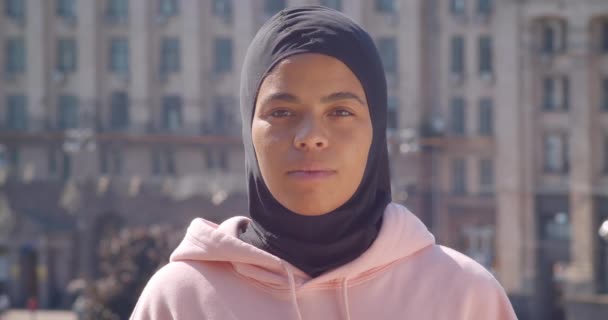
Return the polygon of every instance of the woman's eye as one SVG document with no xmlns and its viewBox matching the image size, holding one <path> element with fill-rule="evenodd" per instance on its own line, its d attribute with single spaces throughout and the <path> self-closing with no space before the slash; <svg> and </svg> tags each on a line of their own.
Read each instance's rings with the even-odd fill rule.
<svg viewBox="0 0 608 320">
<path fill-rule="evenodd" d="M 334 116 L 343 117 L 352 116 L 353 114 L 353 113 L 347 110 L 343 109 L 339 109 L 331 112 L 331 115 Z"/>
<path fill-rule="evenodd" d="M 291 111 L 287 110 L 275 110 L 270 113 L 271 116 L 277 118 L 282 118 L 292 116 L 293 114 Z"/>
</svg>

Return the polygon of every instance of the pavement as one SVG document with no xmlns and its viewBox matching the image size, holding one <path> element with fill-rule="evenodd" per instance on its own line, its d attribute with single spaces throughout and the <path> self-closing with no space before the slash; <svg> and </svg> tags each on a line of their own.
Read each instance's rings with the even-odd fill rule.
<svg viewBox="0 0 608 320">
<path fill-rule="evenodd" d="M 12 310 L 0 316 L 0 320 L 76 320 L 76 317 L 74 313 L 69 311 L 47 311 L 43 310 L 35 312 L 36 313 L 32 315 L 28 310 Z"/>
</svg>

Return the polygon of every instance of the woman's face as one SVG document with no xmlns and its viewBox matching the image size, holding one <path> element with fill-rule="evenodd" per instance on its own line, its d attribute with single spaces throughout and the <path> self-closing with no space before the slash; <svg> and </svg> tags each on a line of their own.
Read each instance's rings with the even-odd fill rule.
<svg viewBox="0 0 608 320">
<path fill-rule="evenodd" d="M 309 216 L 320 215 L 333 211 L 352 197 L 362 180 L 372 140 L 372 124 L 364 91 L 360 82 L 348 67 L 335 58 L 319 54 L 300 54 L 282 60 L 265 79 L 261 85 L 258 95 L 252 125 L 252 139 L 262 176 L 269 190 L 279 203 L 295 213 Z"/>
</svg>

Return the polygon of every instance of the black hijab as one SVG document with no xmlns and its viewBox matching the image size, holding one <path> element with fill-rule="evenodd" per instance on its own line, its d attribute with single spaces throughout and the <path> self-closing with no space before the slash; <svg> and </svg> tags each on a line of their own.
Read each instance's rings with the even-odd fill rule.
<svg viewBox="0 0 608 320">
<path fill-rule="evenodd" d="M 241 79 L 240 102 L 248 182 L 249 210 L 253 222 L 249 224 L 240 236 L 242 240 L 252 244 L 287 261 L 313 277 L 354 260 L 369 248 L 378 235 L 384 210 L 391 200 L 386 133 L 387 101 L 386 80 L 380 58 L 371 36 L 351 19 L 338 11 L 318 6 L 305 6 L 286 9 L 278 13 L 262 26 L 249 46 L 243 65 Z M 356 192 L 347 202 L 332 212 L 319 216 L 304 216 L 293 212 L 283 206 L 273 197 L 262 178 L 251 137 L 251 126 L 259 87 L 264 79 L 276 64 L 287 57 L 304 53 L 317 53 L 333 57 L 344 63 L 355 75 L 361 83 L 366 95 L 373 128 L 373 137 L 363 178 Z"/>
</svg>

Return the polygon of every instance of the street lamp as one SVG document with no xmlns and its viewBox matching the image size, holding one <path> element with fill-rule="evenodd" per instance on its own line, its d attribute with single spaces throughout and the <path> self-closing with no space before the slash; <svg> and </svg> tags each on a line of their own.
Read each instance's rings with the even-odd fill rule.
<svg viewBox="0 0 608 320">
<path fill-rule="evenodd" d="M 79 180 L 75 177 L 65 177 L 69 179 L 65 185 L 62 197 L 62 206 L 69 212 L 75 215 L 76 225 L 76 233 L 80 239 L 80 256 L 79 267 L 86 281 L 91 280 L 93 267 L 92 260 L 91 244 L 93 240 L 92 231 L 92 218 L 82 206 L 81 188 L 78 185 Z M 64 161 L 69 158 L 83 154 L 85 152 L 95 152 L 97 148 L 96 134 L 95 129 L 95 111 L 97 104 L 95 100 L 82 103 L 82 110 L 78 117 L 80 125 L 64 130 L 62 148 L 64 155 Z"/>
<path fill-rule="evenodd" d="M 598 231 L 599 236 L 605 240 L 606 241 L 608 241 L 608 219 L 604 221 L 603 222 Z"/>
</svg>

